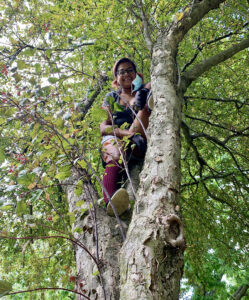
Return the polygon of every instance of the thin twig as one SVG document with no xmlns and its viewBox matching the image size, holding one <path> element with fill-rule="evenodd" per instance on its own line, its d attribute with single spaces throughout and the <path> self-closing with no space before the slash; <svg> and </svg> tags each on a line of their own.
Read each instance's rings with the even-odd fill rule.
<svg viewBox="0 0 249 300">
<path fill-rule="evenodd" d="M 94 170 L 91 165 L 87 160 L 80 152 L 78 148 L 74 145 L 56 129 L 55 129 L 53 125 L 48 124 L 45 120 L 39 117 L 37 113 L 30 113 L 18 104 L 12 99 L 8 97 L 9 101 L 13 103 L 19 110 L 21 109 L 26 115 L 30 116 L 36 121 L 52 130 L 53 134 L 54 133 L 67 143 L 72 149 L 76 151 L 78 157 L 85 162 L 87 166 L 95 175 L 98 182 L 107 196 L 109 200 L 116 218 L 120 228 L 121 234 L 124 241 L 125 239 L 125 235 L 124 230 L 116 210 L 114 206 L 112 205 L 110 196 L 108 192 L 99 177 Z"/>
<path fill-rule="evenodd" d="M 57 236 L 39 236 L 21 237 L 16 237 L 4 236 L 0 236 L 0 239 L 4 239 L 19 240 L 37 239 L 48 239 L 59 238 L 66 239 L 77 245 L 86 251 L 96 264 L 98 267 L 98 263 L 96 259 L 84 245 L 79 241 L 77 241 L 69 237 L 63 236 L 59 236 L 59 235 Z"/>
<path fill-rule="evenodd" d="M 5 295 L 5 296 L 9 295 L 13 295 L 23 293 L 38 291 L 43 290 L 61 290 L 66 291 L 77 294 L 84 297 L 85 298 L 89 300 L 91 300 L 90 298 L 83 294 L 74 290 L 67 289 L 65 288 L 54 287 L 52 288 L 38 288 L 27 290 L 19 291 L 15 292 L 11 292 Z"/>
</svg>

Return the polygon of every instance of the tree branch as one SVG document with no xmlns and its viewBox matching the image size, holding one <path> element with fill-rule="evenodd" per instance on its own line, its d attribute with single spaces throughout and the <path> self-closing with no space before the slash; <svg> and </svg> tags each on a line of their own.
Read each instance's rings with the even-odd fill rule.
<svg viewBox="0 0 249 300">
<path fill-rule="evenodd" d="M 230 98 L 229 99 L 213 98 L 204 97 L 194 96 L 184 96 L 184 99 L 191 99 L 206 100 L 219 102 L 230 103 L 234 103 L 237 108 L 239 109 L 244 105 L 249 106 L 248 99 L 249 101 L 249 98 L 245 98 L 243 102 L 239 100 Z"/>
<path fill-rule="evenodd" d="M 92 254 L 91 253 L 80 241 L 70 237 L 55 235 L 57 236 L 34 236 L 18 237 L 4 236 L 0 236 L 0 239 L 20 240 L 38 239 L 55 239 L 60 238 L 65 239 L 69 241 L 83 249 L 84 249 L 93 260 L 97 266 L 98 267 L 99 267 L 99 263 L 96 259 L 96 257 Z"/>
<path fill-rule="evenodd" d="M 61 290 L 66 291 L 77 294 L 84 297 L 85 298 L 89 300 L 90 300 L 90 298 L 83 294 L 74 290 L 70 290 L 70 289 L 54 287 L 55 288 L 38 288 L 27 290 L 20 291 L 14 292 L 13 292 L 6 294 L 6 296 L 8 295 L 12 295 L 31 292 L 37 291 L 48 290 Z"/>
<path fill-rule="evenodd" d="M 206 161 L 203 158 L 200 154 L 196 146 L 194 145 L 192 136 L 191 136 L 189 128 L 186 123 L 182 121 L 181 126 L 183 133 L 185 136 L 186 140 L 192 149 L 193 149 L 196 156 L 196 158 L 200 165 L 202 170 L 204 165 L 207 165 Z"/>
<path fill-rule="evenodd" d="M 195 80 L 205 72 L 212 68 L 213 67 L 221 63 L 230 58 L 239 52 L 249 47 L 249 38 L 247 38 L 238 43 L 233 45 L 229 48 L 209 58 L 194 66 L 190 71 L 183 73 L 181 80 L 181 89 L 184 93 L 185 92 L 188 86 Z"/>
<path fill-rule="evenodd" d="M 249 287 L 249 284 L 244 284 L 246 285 L 241 285 L 230 298 L 230 300 L 239 300 L 244 296 L 245 296 Z"/>
<path fill-rule="evenodd" d="M 187 183 L 182 184 L 181 187 L 183 189 L 189 186 L 198 185 L 198 184 L 203 182 L 206 181 L 216 179 L 214 180 L 219 179 L 223 179 L 229 177 L 233 175 L 233 173 L 226 173 L 228 174 L 223 174 L 211 175 L 204 177 L 200 178 L 202 179 L 196 180 L 196 178 L 193 178 L 194 181 Z"/>
<path fill-rule="evenodd" d="M 153 44 L 151 38 L 149 28 L 149 22 L 144 12 L 142 5 L 143 5 L 141 0 L 135 0 L 135 2 L 140 12 L 141 18 L 143 22 L 144 26 L 144 38 L 147 46 L 150 52 L 152 51 Z"/>
<path fill-rule="evenodd" d="M 184 71 L 193 63 L 204 48 L 208 45 L 210 45 L 217 42 L 229 37 L 233 35 L 237 35 L 241 33 L 240 30 L 242 29 L 239 29 L 235 31 L 232 31 L 226 34 L 211 40 L 204 43 L 200 43 L 196 46 L 198 51 L 196 52 L 189 62 L 186 63 L 182 70 L 182 72 L 186 72 Z M 247 22 L 241 27 L 243 28 L 247 27 L 249 24 L 249 22 Z"/>
<path fill-rule="evenodd" d="M 78 45 L 74 45 L 73 47 L 69 48 L 64 48 L 66 49 L 60 48 L 49 48 L 37 47 L 27 44 L 22 41 L 21 41 L 19 45 L 19 47 L 16 51 L 16 52 L 8 56 L 6 54 L 5 58 L 9 60 L 9 64 L 16 59 L 16 58 L 21 52 L 27 48 L 34 49 L 45 52 L 49 50 L 59 52 L 72 52 L 84 46 L 94 45 L 95 42 L 93 41 L 89 42 L 85 42 Z M 1 55 L 2 53 L 2 52 L 0 53 Z"/>
<path fill-rule="evenodd" d="M 90 98 L 86 98 L 84 101 L 83 105 L 84 105 L 80 110 L 81 114 L 82 112 L 81 119 L 82 120 L 83 120 L 86 114 L 91 107 L 93 103 L 94 102 L 101 91 L 105 83 L 106 83 L 108 79 L 109 78 L 105 76 L 101 76 L 97 86 L 93 94 Z"/>
<path fill-rule="evenodd" d="M 207 14 L 212 10 L 217 9 L 221 3 L 225 2 L 225 0 L 203 0 L 201 1 L 197 0 L 193 0 L 191 4 L 186 7 L 182 13 L 174 22 L 175 22 L 173 26 L 172 33 L 172 37 L 173 35 L 176 39 L 176 43 L 179 44 L 189 30 L 193 27 Z"/>
<path fill-rule="evenodd" d="M 145 14 L 143 9 L 143 5 L 141 0 L 135 0 L 136 7 L 137 7 L 140 13 L 141 14 L 137 14 L 131 7 L 127 7 L 127 8 L 137 19 L 142 21 L 144 26 L 144 38 L 147 46 L 150 52 L 152 51 L 152 48 L 153 44 L 151 39 L 149 27 L 149 23 L 148 19 Z M 118 1 L 119 3 L 124 4 L 123 1 L 119 0 Z"/>
<path fill-rule="evenodd" d="M 213 142 L 214 144 L 218 145 L 227 151 L 233 160 L 238 169 L 244 177 L 248 180 L 249 180 L 248 176 L 247 176 L 246 172 L 243 171 L 240 166 L 233 152 L 226 146 L 224 142 L 221 141 L 215 137 L 208 135 L 204 133 L 203 133 L 198 136 L 198 137 L 202 137 L 208 140 Z"/>
<path fill-rule="evenodd" d="M 247 132 L 249 129 L 249 127 L 246 127 L 240 130 L 237 130 L 232 127 L 233 128 L 228 128 L 219 124 L 211 123 L 210 121 L 203 119 L 195 117 L 193 117 L 189 115 L 184 115 L 188 118 L 192 120 L 203 122 L 211 126 L 223 129 L 234 133 L 231 135 L 226 137 L 222 142 L 224 144 L 225 144 L 232 138 L 240 136 L 246 136 L 246 138 L 249 134 Z M 190 136 L 193 139 L 197 138 L 202 137 L 204 133 L 196 133 Z"/>
</svg>

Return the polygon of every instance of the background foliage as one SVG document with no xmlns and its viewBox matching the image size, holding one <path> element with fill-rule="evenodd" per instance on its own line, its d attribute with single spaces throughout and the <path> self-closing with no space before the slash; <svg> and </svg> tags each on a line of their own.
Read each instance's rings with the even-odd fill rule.
<svg viewBox="0 0 249 300">
<path fill-rule="evenodd" d="M 100 137 L 98 126 L 105 116 L 100 108 L 102 99 L 111 86 L 113 62 L 124 55 L 133 59 L 149 82 L 150 55 L 146 48 L 142 33 L 145 24 L 137 17 L 137 8 L 133 1 L 113 1 L 109 0 L 93 1 L 32 1 L 14 0 L 1 2 L 0 9 L 0 136 L 1 140 L 0 149 L 1 176 L 0 191 L 0 230 L 1 234 L 0 257 L 0 278 L 15 283 L 14 290 L 40 287 L 57 286 L 73 289 L 74 281 L 69 279 L 74 275 L 74 256 L 71 243 L 63 238 L 35 240 L 10 240 L 5 237 L 56 236 L 70 236 L 70 226 L 74 221 L 74 215 L 68 214 L 67 205 L 61 181 L 70 176 L 73 164 L 85 170 L 91 177 L 101 198 L 100 188 L 94 178 L 103 174 L 99 153 Z M 248 50 L 244 50 L 198 79 L 187 91 L 183 108 L 182 155 L 182 203 L 188 246 L 186 252 L 186 262 L 182 292 L 184 299 L 226 299 L 240 286 L 248 282 L 248 185 Z M 179 70 L 184 71 L 206 58 L 223 50 L 248 35 L 248 4 L 245 0 L 237 1 L 228 1 L 217 11 L 213 11 L 189 32 L 181 44 L 177 58 Z M 157 39 L 161 29 L 165 30 L 173 18 L 181 18 L 182 10 L 190 1 L 143 1 L 144 11 L 150 21 L 150 30 L 153 40 Z M 72 297 L 70 293 L 58 291 L 55 298 L 64 299 Z M 10 298 L 17 299 L 29 299 L 29 295 L 20 294 Z M 82 191 L 82 181 L 74 184 L 79 195 Z M 86 161 L 94 168 L 89 171 Z"/>
</svg>

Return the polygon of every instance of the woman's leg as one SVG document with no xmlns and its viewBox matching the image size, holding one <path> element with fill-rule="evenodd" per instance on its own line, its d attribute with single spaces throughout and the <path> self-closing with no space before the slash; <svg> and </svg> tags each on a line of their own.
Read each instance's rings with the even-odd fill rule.
<svg viewBox="0 0 249 300">
<path fill-rule="evenodd" d="M 103 184 L 108 193 L 108 194 L 107 196 L 105 192 L 103 192 L 104 200 L 106 204 L 107 205 L 109 201 L 108 199 L 108 195 L 109 195 L 110 198 L 121 185 L 120 182 L 121 182 L 123 166 L 118 163 L 120 159 L 120 153 L 122 147 L 121 143 L 117 145 L 116 141 L 114 139 L 110 139 L 105 142 L 102 147 L 102 157 L 106 164 L 105 170 L 103 178 Z"/>
<path fill-rule="evenodd" d="M 103 191 L 104 201 L 105 201 L 108 215 L 114 216 L 113 206 L 114 206 L 118 215 L 120 215 L 128 209 L 129 205 L 129 196 L 126 190 L 121 188 L 121 183 L 123 167 L 119 163 L 120 158 L 122 149 L 122 144 L 121 142 L 117 144 L 114 140 L 110 139 L 103 144 L 102 151 L 104 161 L 107 163 L 104 174 L 103 179 L 103 184 L 108 194 L 108 195 Z M 109 203 L 109 197 L 111 197 L 111 203 Z"/>
</svg>

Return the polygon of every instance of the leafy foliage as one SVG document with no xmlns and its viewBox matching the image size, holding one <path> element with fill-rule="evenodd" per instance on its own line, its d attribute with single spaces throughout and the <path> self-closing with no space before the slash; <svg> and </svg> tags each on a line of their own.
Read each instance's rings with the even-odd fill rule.
<svg viewBox="0 0 249 300">
<path fill-rule="evenodd" d="M 1 279 L 16 283 L 13 288 L 29 288 L 61 285 L 72 290 L 74 284 L 67 279 L 75 273 L 72 244 L 62 238 L 36 240 L 31 238 L 26 240 L 12 240 L 5 237 L 70 236 L 74 216 L 69 214 L 63 188 L 63 180 L 69 177 L 73 165 L 90 175 L 100 195 L 101 190 L 93 176 L 101 176 L 102 170 L 99 152 L 100 144 L 99 123 L 105 118 L 104 111 L 100 109 L 102 96 L 110 89 L 112 74 L 111 67 L 116 59 L 125 56 L 133 58 L 148 82 L 150 57 L 142 34 L 145 24 L 137 17 L 138 7 L 131 1 L 92 0 L 82 1 L 15 1 L 1 1 L 0 56 L 0 103 L 0 161 L 1 167 L 0 202 L 1 262 L 0 267 Z M 245 50 L 211 70 L 191 85 L 186 94 L 183 110 L 182 159 L 182 205 L 188 244 L 185 273 L 187 280 L 187 289 L 193 288 L 193 299 L 226 299 L 241 284 L 248 282 L 247 262 L 248 244 L 248 154 L 248 71 L 246 67 L 249 52 Z M 217 11 L 213 11 L 189 32 L 179 49 L 177 63 L 182 72 L 203 60 L 227 48 L 248 35 L 247 2 L 243 1 L 229 1 Z M 181 19 L 185 7 L 190 1 L 143 1 L 144 11 L 150 23 L 150 32 L 153 39 L 157 39 L 160 30 L 164 30 L 174 18 Z M 75 193 L 82 193 L 82 181 L 75 184 Z M 70 294 L 59 291 L 56 298 L 66 299 Z M 229 285 L 224 281 L 225 275 Z"/>
</svg>

